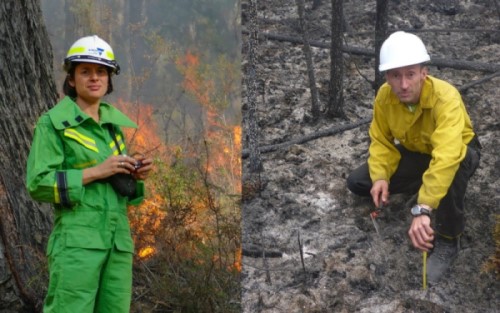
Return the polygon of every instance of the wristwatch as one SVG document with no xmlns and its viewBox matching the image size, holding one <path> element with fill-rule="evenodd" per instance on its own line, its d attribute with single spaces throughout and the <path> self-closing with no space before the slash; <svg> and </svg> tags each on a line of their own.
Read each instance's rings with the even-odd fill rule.
<svg viewBox="0 0 500 313">
<path fill-rule="evenodd" d="M 417 216 L 424 215 L 431 216 L 431 211 L 417 204 L 413 207 L 411 209 L 411 214 L 416 217 Z"/>
</svg>

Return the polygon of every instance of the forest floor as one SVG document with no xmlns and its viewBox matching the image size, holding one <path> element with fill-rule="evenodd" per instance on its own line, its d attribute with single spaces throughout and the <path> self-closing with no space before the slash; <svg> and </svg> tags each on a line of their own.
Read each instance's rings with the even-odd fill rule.
<svg viewBox="0 0 500 313">
<path fill-rule="evenodd" d="M 483 148 L 480 166 L 469 183 L 466 195 L 466 228 L 462 238 L 462 248 L 452 268 L 439 283 L 422 290 L 422 253 L 413 248 L 406 234 L 412 218 L 408 211 L 415 201 L 414 195 L 394 195 L 378 220 L 381 235 L 377 234 L 368 214 L 372 205 L 371 201 L 358 198 L 347 190 L 345 179 L 350 172 L 366 160 L 369 141 L 367 124 L 344 132 L 262 154 L 263 170 L 259 175 L 248 172 L 248 159 L 243 159 L 244 193 L 242 212 L 242 243 L 244 251 L 242 277 L 242 312 L 468 312 L 500 312 L 500 268 L 487 270 L 488 259 L 495 255 L 494 229 L 500 215 L 500 130 L 499 77 L 485 82 L 463 91 L 462 95 Z M 271 145 L 371 117 L 375 92 L 368 80 L 374 80 L 374 58 L 345 54 L 346 74 L 344 81 L 344 110 L 348 119 L 322 120 L 314 125 L 306 120 L 311 104 L 304 56 L 300 45 L 279 41 L 266 40 L 259 43 L 257 54 L 257 77 L 261 86 L 257 100 L 258 123 L 261 134 L 259 146 Z M 498 66 L 500 62 L 500 19 L 494 0 L 442 1 L 423 0 L 407 2 L 391 0 L 389 4 L 390 29 L 414 29 L 427 46 L 431 57 L 487 63 Z M 346 27 L 345 44 L 374 50 L 375 1 L 349 0 L 344 2 Z M 259 1 L 258 20 L 260 31 L 299 38 L 296 2 L 292 0 Z M 330 1 L 325 1 L 313 11 L 309 0 L 305 2 L 311 40 L 328 42 L 330 35 Z M 313 48 L 316 79 L 323 105 L 328 102 L 329 53 L 327 49 Z M 429 66 L 430 74 L 450 82 L 458 87 L 492 73 Z M 243 0 L 243 24 L 246 29 L 247 3 Z M 300 240 L 304 258 L 301 262 Z"/>
</svg>

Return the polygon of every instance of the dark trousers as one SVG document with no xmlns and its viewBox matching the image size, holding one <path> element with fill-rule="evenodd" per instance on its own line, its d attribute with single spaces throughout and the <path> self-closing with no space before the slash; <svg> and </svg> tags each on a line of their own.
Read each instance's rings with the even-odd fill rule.
<svg viewBox="0 0 500 313">
<path fill-rule="evenodd" d="M 446 195 L 440 202 L 439 206 L 435 211 L 435 223 L 432 228 L 439 234 L 450 237 L 458 237 L 463 231 L 465 226 L 464 209 L 465 194 L 468 182 L 478 166 L 480 158 L 479 148 L 468 145 L 466 156 L 462 161 L 449 189 Z M 389 184 L 389 190 L 390 194 L 404 193 L 417 193 L 422 184 L 422 177 L 424 173 L 428 168 L 431 160 L 431 156 L 426 154 L 411 152 L 400 145 L 396 145 L 401 154 L 401 159 L 397 169 L 391 178 Z M 367 163 L 364 164 L 353 171 L 347 179 L 347 186 L 349 190 L 355 194 L 366 197 L 371 197 L 370 192 L 372 185 Z"/>
</svg>

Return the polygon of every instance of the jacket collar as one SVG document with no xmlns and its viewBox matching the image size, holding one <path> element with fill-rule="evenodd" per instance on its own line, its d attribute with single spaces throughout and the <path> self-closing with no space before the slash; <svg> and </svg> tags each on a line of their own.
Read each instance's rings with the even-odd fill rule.
<svg viewBox="0 0 500 313">
<path fill-rule="evenodd" d="M 430 101 L 430 98 L 433 92 L 434 87 L 433 86 L 433 81 L 435 78 L 429 75 L 427 75 L 423 85 L 420 97 L 419 104 L 422 109 L 429 109 L 433 108 L 434 104 L 434 102 Z"/>
<path fill-rule="evenodd" d="M 92 118 L 81 110 L 73 99 L 67 96 L 54 107 L 47 112 L 55 129 L 60 130 L 71 127 L 75 127 Z M 132 121 L 123 113 L 111 105 L 105 102 L 101 102 L 99 107 L 100 119 L 100 124 L 113 124 L 125 127 L 137 128 L 137 124 Z"/>
</svg>

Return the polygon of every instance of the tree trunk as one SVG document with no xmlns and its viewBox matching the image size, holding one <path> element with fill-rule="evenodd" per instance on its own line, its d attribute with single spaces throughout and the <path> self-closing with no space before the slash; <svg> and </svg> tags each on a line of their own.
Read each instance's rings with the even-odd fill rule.
<svg viewBox="0 0 500 313">
<path fill-rule="evenodd" d="M 47 283 L 47 277 L 44 252 L 47 238 L 52 225 L 51 210 L 32 201 L 25 188 L 25 178 L 26 162 L 35 123 L 41 112 L 46 110 L 58 100 L 52 70 L 52 54 L 50 42 L 44 25 L 39 1 L 2 0 L 0 4 L 0 37 L 2 41 L 0 48 L 0 139 L 0 240 L 0 307 L 3 312 L 36 312 L 40 310 Z"/>
<path fill-rule="evenodd" d="M 331 63 L 330 68 L 329 101 L 327 112 L 327 117 L 345 117 L 345 114 L 343 110 L 343 84 L 344 70 L 342 45 L 343 39 L 343 0 L 332 0 L 332 9 L 331 34 L 330 61 Z"/>
<path fill-rule="evenodd" d="M 258 42 L 257 33 L 258 35 L 257 22 L 257 0 L 250 0 L 249 19 L 249 27 L 248 25 L 249 33 L 247 47 L 248 50 L 246 54 L 248 58 L 248 62 L 245 73 L 247 103 L 246 104 L 246 117 L 247 125 L 246 129 L 247 131 L 245 135 L 250 157 L 249 163 L 250 165 L 249 171 L 252 173 L 256 173 L 262 171 L 262 163 L 258 146 L 258 139 L 259 135 L 257 119 L 257 108 L 257 89 L 256 64 L 256 46 Z"/>
<path fill-rule="evenodd" d="M 375 76 L 374 89 L 377 90 L 382 85 L 385 80 L 383 74 L 381 74 L 378 68 L 380 61 L 380 49 L 382 45 L 388 34 L 388 0 L 377 0 L 376 7 L 376 16 L 375 39 Z"/>
<path fill-rule="evenodd" d="M 314 72 L 314 66 L 312 58 L 312 53 L 308 38 L 308 34 L 305 15 L 305 7 L 304 0 L 296 0 L 298 10 L 299 20 L 299 24 L 302 37 L 304 43 L 303 47 L 303 51 L 305 56 L 307 66 L 307 70 L 309 81 L 311 97 L 311 113 L 313 122 L 319 119 L 320 112 L 319 95 Z"/>
</svg>

